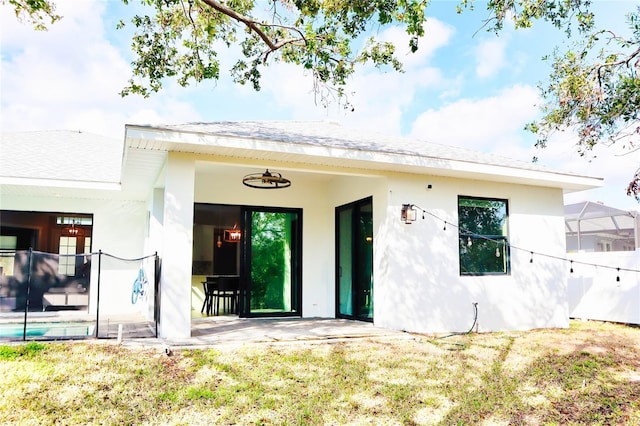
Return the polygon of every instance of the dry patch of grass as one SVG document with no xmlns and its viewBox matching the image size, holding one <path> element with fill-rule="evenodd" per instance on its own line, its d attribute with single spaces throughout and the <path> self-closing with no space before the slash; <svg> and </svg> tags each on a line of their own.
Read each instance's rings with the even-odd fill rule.
<svg viewBox="0 0 640 426">
<path fill-rule="evenodd" d="M 613 424 L 640 425 L 640 329 L 612 324 L 575 322 L 569 330 L 542 330 L 518 333 L 474 334 L 437 339 L 418 336 L 413 340 L 356 340 L 348 342 L 307 345 L 258 345 L 226 350 L 177 350 L 169 357 L 155 350 L 131 349 L 112 344 L 60 343 L 0 346 L 0 421 L 4 424 L 439 424 L 530 424 Z"/>
</svg>

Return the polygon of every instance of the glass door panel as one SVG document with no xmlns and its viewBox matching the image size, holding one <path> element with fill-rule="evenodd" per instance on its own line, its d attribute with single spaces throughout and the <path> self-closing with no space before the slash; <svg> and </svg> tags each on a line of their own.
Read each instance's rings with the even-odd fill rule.
<svg viewBox="0 0 640 426">
<path fill-rule="evenodd" d="M 339 289 L 338 294 L 339 310 L 339 314 L 349 316 L 353 316 L 353 294 L 352 290 L 353 276 L 352 277 L 353 236 L 351 231 L 352 227 L 353 208 L 346 208 L 338 212 L 338 237 L 337 244 L 339 245 L 338 250 L 338 281 Z"/>
<path fill-rule="evenodd" d="M 373 233 L 372 210 L 372 199 L 369 198 L 336 208 L 336 253 L 337 269 L 336 273 L 337 293 L 337 316 L 370 321 L 373 319 Z"/>
<path fill-rule="evenodd" d="M 300 247 L 301 223 L 299 210 L 283 209 L 247 208 L 245 215 L 246 234 L 243 270 L 244 270 L 244 299 L 243 314 L 247 316 L 268 316 L 301 315 L 300 296 L 301 291 L 300 266 Z"/>
<path fill-rule="evenodd" d="M 373 319 L 373 270 L 373 236 L 372 207 L 371 202 L 368 203 L 359 205 L 356 211 L 357 225 L 359 229 L 355 241 L 358 247 L 356 251 L 357 255 L 356 268 L 358 276 L 354 283 L 354 291 L 357 297 L 355 301 L 356 317 L 363 319 Z"/>
</svg>

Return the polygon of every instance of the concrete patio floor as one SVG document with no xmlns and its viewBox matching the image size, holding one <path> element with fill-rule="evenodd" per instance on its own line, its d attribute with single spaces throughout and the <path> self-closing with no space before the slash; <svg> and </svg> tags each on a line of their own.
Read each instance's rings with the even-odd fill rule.
<svg viewBox="0 0 640 426">
<path fill-rule="evenodd" d="M 112 343 L 117 342 L 126 346 L 153 347 L 191 347 L 234 346 L 267 343 L 305 343 L 332 342 L 356 339 L 415 339 L 416 336 L 404 332 L 377 327 L 368 322 L 342 319 L 320 318 L 240 318 L 235 315 L 193 317 L 191 321 L 191 337 L 183 338 L 155 338 L 155 324 L 137 315 L 101 315 L 97 342 Z M 31 313 L 28 319 L 28 329 L 32 331 L 41 327 L 50 327 L 54 324 L 60 324 L 55 330 L 64 334 L 28 334 L 28 340 L 66 340 L 73 339 L 72 334 L 67 334 L 65 327 L 81 325 L 93 328 L 95 324 L 95 317 L 82 313 L 53 312 L 51 313 Z M 24 315 L 13 315 L 10 317 L 0 318 L 0 325 L 22 327 Z M 22 341 L 21 334 L 0 336 L 0 341 L 17 343 Z M 78 334 L 75 338 L 86 339 L 87 334 Z"/>
<path fill-rule="evenodd" d="M 156 339 L 152 338 L 134 339 L 124 339 L 121 344 L 150 346 L 161 345 L 165 347 L 176 348 L 230 346 L 236 346 L 265 343 L 275 344 L 286 343 L 309 343 L 332 342 L 354 339 L 416 339 L 411 334 L 377 327 L 367 322 L 339 319 L 323 319 L 319 318 L 307 319 L 296 318 L 290 319 L 277 318 L 273 319 L 259 319 L 239 318 L 235 316 L 215 317 L 192 319 L 192 334 L 191 338 L 169 339 Z"/>
</svg>

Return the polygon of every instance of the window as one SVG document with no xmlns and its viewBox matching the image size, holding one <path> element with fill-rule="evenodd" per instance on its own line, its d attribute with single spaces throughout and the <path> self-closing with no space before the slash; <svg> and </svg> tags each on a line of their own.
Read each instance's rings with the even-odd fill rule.
<svg viewBox="0 0 640 426">
<path fill-rule="evenodd" d="M 58 216 L 56 219 L 56 223 L 59 225 L 72 225 L 70 224 L 79 225 L 83 225 L 88 226 L 92 225 L 92 217 L 82 217 L 78 216 L 76 217 Z"/>
<path fill-rule="evenodd" d="M 610 242 L 602 241 L 598 241 L 597 244 L 597 250 L 595 251 L 602 252 L 608 252 L 612 251 L 612 246 Z"/>
<path fill-rule="evenodd" d="M 460 275 L 510 274 L 510 266 L 507 222 L 508 212 L 506 200 L 458 196 L 459 229 L 459 247 Z"/>
<path fill-rule="evenodd" d="M 8 236 L 0 235 L 0 276 L 5 275 L 13 275 L 14 263 L 15 255 L 15 251 L 17 247 L 17 236 Z"/>
<path fill-rule="evenodd" d="M 75 265 L 76 259 L 74 255 L 76 254 L 77 237 L 71 237 L 61 236 L 59 246 L 59 255 L 60 253 L 58 272 L 61 274 L 69 276 L 75 276 Z"/>
<path fill-rule="evenodd" d="M 92 237 L 88 236 L 84 238 L 84 253 L 87 254 L 91 253 L 91 238 Z"/>
</svg>

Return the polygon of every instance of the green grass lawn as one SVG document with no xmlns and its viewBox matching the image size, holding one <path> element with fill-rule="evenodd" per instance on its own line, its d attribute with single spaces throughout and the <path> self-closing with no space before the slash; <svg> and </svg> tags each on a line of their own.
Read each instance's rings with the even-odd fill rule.
<svg viewBox="0 0 640 426">
<path fill-rule="evenodd" d="M 540 425 L 601 424 L 640 425 L 640 328 L 592 322 L 576 322 L 567 330 L 474 334 L 439 339 L 417 335 L 414 340 L 390 339 L 356 339 L 346 342 L 303 344 L 259 344 L 233 348 L 174 350 L 170 357 L 155 349 L 130 348 L 103 341 L 36 343 L 0 347 L 0 422 L 4 424 L 175 424 L 193 425 L 262 424 L 353 424 L 431 424 Z"/>
</svg>

